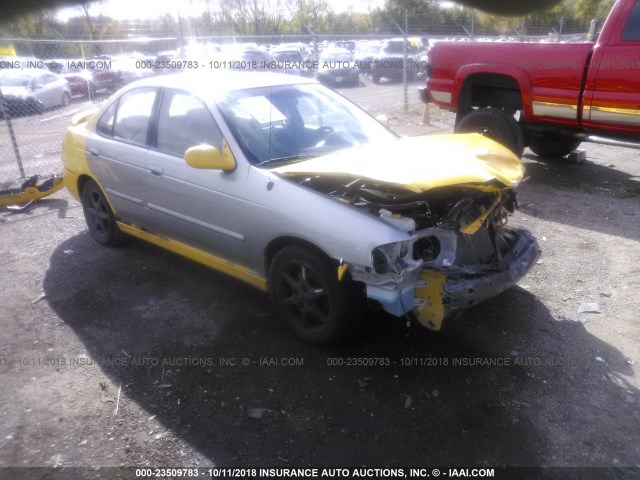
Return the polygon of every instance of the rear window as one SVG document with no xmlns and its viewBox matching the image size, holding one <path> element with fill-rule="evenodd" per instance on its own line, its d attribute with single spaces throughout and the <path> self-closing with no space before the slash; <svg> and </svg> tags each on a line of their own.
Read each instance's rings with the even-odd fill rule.
<svg viewBox="0 0 640 480">
<path fill-rule="evenodd" d="M 637 1 L 624 27 L 622 34 L 622 41 L 640 41 L 640 1 Z"/>
</svg>

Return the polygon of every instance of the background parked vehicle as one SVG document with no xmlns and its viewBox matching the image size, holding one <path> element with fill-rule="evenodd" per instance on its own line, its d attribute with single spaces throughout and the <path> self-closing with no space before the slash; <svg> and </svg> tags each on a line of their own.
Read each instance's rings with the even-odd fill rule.
<svg viewBox="0 0 640 480">
<path fill-rule="evenodd" d="M 357 86 L 359 83 L 359 71 L 353 55 L 349 50 L 343 49 L 328 49 L 323 51 L 319 61 L 317 77 L 320 82 L 330 85 L 336 85 L 347 84 Z"/>
<path fill-rule="evenodd" d="M 616 145 L 640 146 L 640 78 L 637 73 L 640 62 L 640 3 L 636 0 L 620 0 L 614 6 L 594 43 L 466 43 L 438 42 L 430 53 L 431 68 L 426 88 L 430 102 L 456 112 L 456 133 L 478 132 L 502 142 L 521 156 L 526 145 L 540 157 L 562 158 L 574 150 L 586 139 Z"/>
<path fill-rule="evenodd" d="M 283 73 L 302 76 L 307 76 L 310 72 L 308 66 L 310 63 L 305 62 L 300 49 L 294 48 L 277 48 L 270 51 L 270 53 L 278 63 L 278 66 L 283 69 Z"/>
<path fill-rule="evenodd" d="M 373 82 L 378 84 L 383 77 L 393 81 L 399 81 L 403 79 L 403 70 L 406 65 L 407 73 L 407 77 L 410 81 L 415 80 L 419 72 L 420 58 L 420 54 L 426 49 L 421 38 L 413 37 L 406 40 L 406 49 L 407 57 L 406 64 L 404 59 L 405 45 L 405 40 L 402 38 L 393 39 L 385 41 L 377 55 L 374 58 L 371 73 Z"/>
<path fill-rule="evenodd" d="M 358 45 L 354 54 L 358 67 L 362 73 L 370 73 L 372 69 L 374 57 L 379 53 L 382 44 L 377 41 L 372 42 L 365 42 Z"/>
<path fill-rule="evenodd" d="M 109 91 L 116 91 L 121 85 L 121 83 L 119 75 L 110 70 L 102 69 L 90 70 L 82 67 L 84 60 L 61 60 L 54 63 L 59 66 L 55 72 L 59 74 L 68 82 L 71 96 L 84 96 L 95 97 L 98 92 Z"/>
<path fill-rule="evenodd" d="M 7 69 L 0 71 L 0 84 L 7 109 L 12 116 L 39 114 L 52 107 L 69 105 L 71 98 L 70 88 L 66 80 L 60 76 L 45 70 L 33 69 L 10 70 Z"/>
</svg>

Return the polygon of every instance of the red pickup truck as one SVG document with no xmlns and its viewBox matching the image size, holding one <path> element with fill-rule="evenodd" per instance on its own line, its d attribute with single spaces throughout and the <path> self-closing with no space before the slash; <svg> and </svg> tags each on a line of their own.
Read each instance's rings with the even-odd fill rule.
<svg viewBox="0 0 640 480">
<path fill-rule="evenodd" d="M 540 157 L 561 158 L 574 150 L 584 139 L 619 145 L 640 146 L 640 0 L 617 0 L 595 42 L 566 44 L 546 43 L 438 42 L 431 48 L 426 88 L 421 93 L 422 99 L 456 112 L 455 132 L 478 132 L 496 139 L 521 155 L 526 145 Z"/>
</svg>

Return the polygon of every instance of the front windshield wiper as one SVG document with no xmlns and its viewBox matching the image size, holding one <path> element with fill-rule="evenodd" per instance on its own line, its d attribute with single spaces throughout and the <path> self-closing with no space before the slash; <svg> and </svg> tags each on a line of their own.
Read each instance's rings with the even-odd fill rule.
<svg viewBox="0 0 640 480">
<path fill-rule="evenodd" d="M 304 154 L 297 154 L 299 155 L 294 155 L 269 159 L 268 159 L 256 164 L 257 167 L 264 166 L 268 164 L 273 165 L 284 163 L 293 163 L 297 162 L 316 157 L 316 155 Z"/>
</svg>

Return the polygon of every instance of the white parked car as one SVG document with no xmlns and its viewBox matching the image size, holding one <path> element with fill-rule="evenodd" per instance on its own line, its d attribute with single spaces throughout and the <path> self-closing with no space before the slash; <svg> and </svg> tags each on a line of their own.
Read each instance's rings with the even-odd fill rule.
<svg viewBox="0 0 640 480">
<path fill-rule="evenodd" d="M 0 72 L 0 85 L 7 109 L 12 116 L 37 114 L 42 113 L 45 109 L 57 106 L 68 106 L 71 99 L 69 84 L 62 76 L 39 69 L 5 69 Z"/>
</svg>

